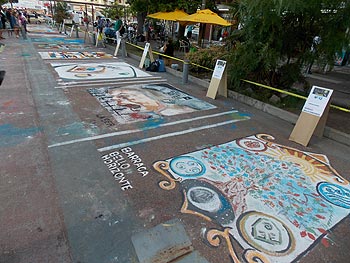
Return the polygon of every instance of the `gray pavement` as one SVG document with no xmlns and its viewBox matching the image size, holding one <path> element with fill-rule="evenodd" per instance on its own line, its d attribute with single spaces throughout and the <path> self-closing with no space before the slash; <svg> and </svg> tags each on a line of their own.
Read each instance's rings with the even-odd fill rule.
<svg viewBox="0 0 350 263">
<path fill-rule="evenodd" d="M 349 146 L 325 137 L 321 138 L 313 137 L 307 148 L 288 140 L 294 124 L 234 99 L 219 97 L 215 100 L 205 97 L 207 89 L 193 81 L 183 85 L 181 78 L 169 72 L 152 74 L 144 83 L 171 85 L 175 101 L 185 91 L 187 101 L 194 97 L 216 107 L 173 115 L 164 115 L 160 118 L 121 123 L 120 118 L 104 108 L 87 90 L 115 86 L 119 88 L 132 84 L 139 85 L 143 79 L 123 79 L 79 81 L 73 83 L 61 78 L 50 63 L 100 63 L 124 62 L 137 67 L 139 61 L 132 58 L 69 60 L 43 60 L 38 53 L 38 48 L 29 35 L 28 40 L 9 38 L 3 41 L 7 45 L 0 55 L 0 70 L 6 70 L 6 76 L 0 88 L 0 203 L 0 262 L 79 262 L 83 263 L 126 262 L 231 262 L 254 262 L 254 257 L 262 262 L 347 262 L 350 255 L 347 248 L 350 241 L 349 216 Z M 185 173 L 177 170 L 183 168 L 181 158 L 188 158 L 189 171 Z M 333 189 L 340 193 L 334 201 L 328 194 Z M 89 45 L 83 51 L 103 51 Z M 193 166 L 197 157 L 206 165 Z M 204 169 L 205 173 L 194 175 L 198 169 Z M 129 116 L 145 118 L 141 113 Z"/>
</svg>

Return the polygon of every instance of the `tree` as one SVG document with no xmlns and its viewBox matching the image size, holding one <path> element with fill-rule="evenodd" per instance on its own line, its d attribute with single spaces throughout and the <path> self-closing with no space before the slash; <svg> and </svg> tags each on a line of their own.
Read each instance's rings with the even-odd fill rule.
<svg viewBox="0 0 350 263">
<path fill-rule="evenodd" d="M 122 17 L 124 13 L 123 7 L 119 6 L 117 2 L 114 2 L 113 7 L 104 8 L 103 13 L 104 14 L 106 18 L 107 17 L 114 19 L 117 15 L 120 17 Z"/>
<path fill-rule="evenodd" d="M 63 2 L 57 2 L 56 7 L 56 11 L 54 15 L 54 17 L 55 21 L 59 24 L 63 22 L 63 20 L 70 17 L 69 13 L 66 11 L 68 10 L 67 3 Z"/>
<path fill-rule="evenodd" d="M 0 0 L 0 5 L 2 5 L 10 1 L 6 0 Z"/>
<path fill-rule="evenodd" d="M 173 11 L 177 8 L 183 10 L 188 13 L 194 13 L 201 6 L 202 0 L 195 0 L 191 1 L 183 0 L 161 0 L 157 1 L 143 0 L 128 0 L 128 2 L 132 11 L 137 14 L 138 28 L 138 33 L 142 33 L 143 24 L 147 14 L 149 14 L 161 11 Z M 208 7 L 212 7 L 215 6 L 215 0 L 209 0 L 208 3 Z"/>
<path fill-rule="evenodd" d="M 272 85 L 288 85 L 300 75 L 302 66 L 314 59 L 333 65 L 335 53 L 349 46 L 349 34 L 347 30 L 350 24 L 350 0 L 336 0 L 285 1 L 268 0 L 240 0 L 234 7 L 234 13 L 243 29 L 234 31 L 230 39 L 235 47 L 235 51 L 231 53 L 230 63 L 232 67 L 230 71 L 233 82 L 237 88 L 242 78 L 248 78 Z M 319 36 L 322 41 L 317 46 L 317 53 L 311 51 L 314 36 Z M 285 71 L 294 78 L 288 77 Z"/>
</svg>

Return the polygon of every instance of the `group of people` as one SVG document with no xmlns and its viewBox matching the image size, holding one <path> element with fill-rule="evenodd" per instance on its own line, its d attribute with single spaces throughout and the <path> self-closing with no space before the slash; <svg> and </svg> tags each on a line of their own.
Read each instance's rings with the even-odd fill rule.
<svg viewBox="0 0 350 263">
<path fill-rule="evenodd" d="M 136 36 L 136 35 L 137 27 L 136 29 L 134 23 L 125 23 L 121 20 L 119 16 L 115 16 L 115 20 L 114 24 L 110 19 L 102 17 L 103 16 L 98 16 L 96 22 L 95 20 L 94 27 L 96 28 L 96 32 L 105 34 L 107 38 L 113 38 L 118 39 L 126 33 L 131 35 Z M 142 38 L 140 35 L 138 41 L 140 42 L 144 41 L 149 42 L 151 38 L 152 26 L 150 22 L 146 19 L 145 19 L 142 32 L 143 30 Z"/>
<path fill-rule="evenodd" d="M 115 18 L 116 21 L 112 24 L 112 20 L 111 22 L 110 19 L 106 19 L 98 15 L 97 20 L 95 26 L 96 26 L 96 30 L 98 33 L 102 33 L 106 35 L 106 37 L 118 39 L 126 32 L 125 27 L 126 27 L 123 23 L 121 19 L 117 15 Z"/>
<path fill-rule="evenodd" d="M 8 35 L 15 34 L 16 38 L 19 38 L 20 31 L 24 32 L 22 33 L 28 32 L 27 29 L 28 20 L 27 18 L 27 14 L 26 10 L 21 10 L 8 8 L 8 9 L 0 7 L 0 39 L 6 39 L 3 35 L 4 31 L 9 31 Z"/>
</svg>

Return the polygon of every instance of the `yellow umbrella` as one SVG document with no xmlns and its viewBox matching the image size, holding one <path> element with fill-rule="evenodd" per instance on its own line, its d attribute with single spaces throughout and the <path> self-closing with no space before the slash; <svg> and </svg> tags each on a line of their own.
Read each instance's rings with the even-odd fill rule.
<svg viewBox="0 0 350 263">
<path fill-rule="evenodd" d="M 152 14 L 151 14 L 147 16 L 152 18 L 166 20 L 172 21 L 176 21 L 181 18 L 184 17 L 188 16 L 189 15 L 185 12 L 181 10 L 176 9 L 175 11 L 169 12 L 159 12 Z"/>
<path fill-rule="evenodd" d="M 152 18 L 157 19 L 157 16 L 165 12 L 158 12 L 151 14 L 150 14 L 146 16 Z"/>
<path fill-rule="evenodd" d="M 182 22 L 199 23 L 203 23 L 217 25 L 225 26 L 229 26 L 233 25 L 215 13 L 208 9 L 203 9 L 205 10 L 199 10 L 195 13 L 181 18 L 177 19 L 177 21 Z"/>
</svg>

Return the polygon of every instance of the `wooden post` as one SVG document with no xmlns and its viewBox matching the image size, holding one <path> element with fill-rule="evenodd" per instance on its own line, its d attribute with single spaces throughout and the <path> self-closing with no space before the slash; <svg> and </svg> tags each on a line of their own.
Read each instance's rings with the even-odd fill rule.
<svg viewBox="0 0 350 263">
<path fill-rule="evenodd" d="M 209 86 L 206 96 L 215 99 L 218 92 L 220 96 L 221 95 L 225 97 L 227 97 L 227 80 L 226 65 L 226 61 L 221 60 L 217 60 L 215 68 Z"/>
<path fill-rule="evenodd" d="M 139 66 L 139 68 L 143 69 L 144 64 L 147 54 L 149 54 L 150 60 L 152 63 L 154 60 L 151 45 L 150 47 L 150 43 L 147 42 L 145 45 L 145 46 L 141 59 Z"/>
<path fill-rule="evenodd" d="M 296 142 L 304 146 L 307 146 L 313 134 L 319 137 L 323 136 L 324 129 L 328 115 L 330 104 L 330 98 L 332 94 L 333 90 L 327 89 L 321 87 L 313 86 L 306 102 L 305 103 L 301 113 L 291 134 L 289 140 Z"/>
</svg>

